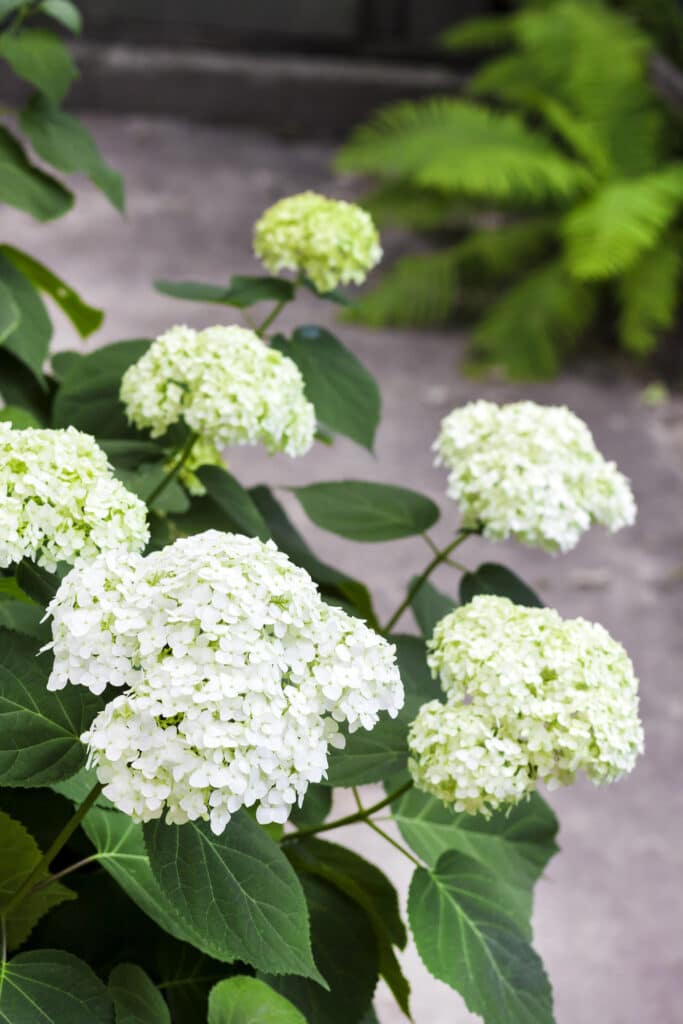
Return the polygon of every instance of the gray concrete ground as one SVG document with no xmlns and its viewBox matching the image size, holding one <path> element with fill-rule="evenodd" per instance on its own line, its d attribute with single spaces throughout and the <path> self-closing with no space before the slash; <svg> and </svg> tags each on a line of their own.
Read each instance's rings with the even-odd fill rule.
<svg viewBox="0 0 683 1024">
<path fill-rule="evenodd" d="M 680 784 L 680 763 L 683 560 L 683 403 L 680 398 L 657 410 L 645 408 L 639 400 L 640 384 L 606 366 L 564 373 L 555 381 L 532 385 L 468 381 L 457 368 L 466 340 L 456 332 L 386 331 L 342 327 L 339 334 L 380 378 L 385 407 L 375 458 L 344 441 L 295 462 L 248 450 L 234 454 L 231 467 L 247 485 L 264 480 L 278 484 L 355 477 L 403 483 L 434 497 L 445 515 L 435 538 L 446 537 L 456 522 L 456 509 L 444 497 L 445 473 L 432 467 L 429 449 L 441 417 L 455 406 L 480 395 L 502 401 L 524 397 L 567 404 L 590 423 L 600 446 L 632 478 L 640 509 L 637 526 L 612 537 L 595 530 L 569 555 L 556 558 L 513 545 L 493 546 L 472 540 L 462 551 L 463 561 L 500 560 L 517 570 L 565 615 L 579 614 L 600 621 L 629 648 L 641 680 L 647 751 L 631 778 L 603 790 L 580 784 L 550 798 L 561 819 L 561 851 L 538 888 L 535 917 L 536 944 L 554 981 L 557 1024 L 673 1024 L 680 1019 L 683 937 L 681 893 L 683 795 Z M 90 300 L 107 310 L 106 325 L 90 345 L 121 338 L 155 335 L 176 321 L 204 325 L 231 318 L 219 308 L 179 303 L 154 293 L 149 282 L 158 276 L 223 282 L 231 273 L 258 272 L 250 253 L 250 229 L 257 214 L 277 197 L 308 187 L 348 196 L 350 183 L 337 181 L 329 170 L 330 150 L 317 144 L 290 144 L 228 128 L 195 127 L 180 123 L 100 118 L 91 123 L 107 155 L 126 174 L 129 214 L 122 220 L 85 184 L 74 213 L 51 227 L 39 227 L 20 215 L 4 213 L 4 236 L 55 267 Z M 419 540 L 369 546 L 347 542 L 309 527 L 310 540 L 322 555 L 371 581 L 380 607 L 387 612 L 401 597 L 407 578 L 425 563 L 428 552 Z M 458 996 L 428 976 L 411 950 L 404 959 L 414 986 L 414 1017 L 417 1024 L 448 1024 L 472 1020 Z M 369 831 L 357 826 L 343 838 L 379 860 L 405 891 L 410 867 Z M 330 323 L 330 309 L 312 298 L 301 301 L 297 321 Z M 382 990 L 377 1000 L 381 1024 L 401 1019 Z M 59 320 L 59 347 L 78 345 L 67 325 Z M 454 589 L 458 581 L 444 569 L 437 582 Z"/>
</svg>

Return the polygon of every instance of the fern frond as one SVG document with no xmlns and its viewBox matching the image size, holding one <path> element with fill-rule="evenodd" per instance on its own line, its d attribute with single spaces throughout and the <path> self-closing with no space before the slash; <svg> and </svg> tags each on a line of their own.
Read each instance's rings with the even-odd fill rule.
<svg viewBox="0 0 683 1024">
<path fill-rule="evenodd" d="M 420 231 L 427 231 L 460 225 L 466 212 L 470 212 L 469 207 L 441 191 L 416 187 L 407 182 L 386 182 L 364 197 L 361 204 L 372 216 L 379 227 L 398 225 Z"/>
<path fill-rule="evenodd" d="M 596 313 L 596 292 L 594 287 L 571 277 L 559 260 L 529 274 L 503 294 L 479 323 L 474 336 L 476 351 L 486 361 L 503 365 L 511 378 L 547 378 L 557 372 L 563 357 L 574 346 Z"/>
<path fill-rule="evenodd" d="M 453 251 L 459 279 L 464 283 L 475 283 L 479 280 L 496 281 L 515 276 L 528 270 L 550 251 L 556 235 L 556 221 L 552 218 L 535 218 L 523 222 L 506 224 L 494 229 L 475 232 L 454 246 Z"/>
<path fill-rule="evenodd" d="M 643 253 L 655 246 L 683 203 L 683 163 L 673 164 L 661 171 L 641 177 L 617 181 L 606 186 L 566 216 L 563 227 L 568 269 L 578 278 L 589 280 L 612 277 L 629 269 Z"/>
<path fill-rule="evenodd" d="M 340 153 L 337 164 L 340 169 L 378 174 L 390 178 L 406 179 L 421 186 L 439 189 L 452 194 L 497 201 L 525 199 L 529 202 L 541 202 L 549 197 L 565 199 L 576 196 L 591 185 L 593 176 L 579 163 L 565 156 L 541 134 L 532 130 L 516 114 L 501 114 L 461 100 L 437 98 L 417 103 L 402 103 L 381 112 L 368 124 L 359 128 Z"/>
<path fill-rule="evenodd" d="M 473 18 L 449 28 L 442 32 L 439 37 L 439 42 L 444 48 L 459 51 L 463 50 L 495 48 L 511 43 L 515 37 L 515 15 L 503 16 L 496 16 Z"/>
<path fill-rule="evenodd" d="M 637 355 L 645 356 L 656 348 L 658 331 L 673 328 L 679 304 L 679 287 L 683 265 L 680 239 L 670 238 L 643 255 L 618 282 L 618 295 L 621 305 L 621 312 L 619 324 L 619 338 L 624 348 Z"/>
<path fill-rule="evenodd" d="M 373 290 L 363 295 L 359 301 L 344 311 L 343 319 L 349 322 L 359 322 L 375 326 L 428 326 L 446 321 L 452 313 L 456 300 L 456 282 L 455 261 L 452 248 L 406 256 L 395 263 Z"/>
</svg>

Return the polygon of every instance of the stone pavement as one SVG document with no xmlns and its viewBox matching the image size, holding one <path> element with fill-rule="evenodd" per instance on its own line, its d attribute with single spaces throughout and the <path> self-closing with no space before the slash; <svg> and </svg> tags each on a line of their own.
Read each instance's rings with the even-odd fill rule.
<svg viewBox="0 0 683 1024">
<path fill-rule="evenodd" d="M 499 560 L 518 571 L 564 614 L 599 620 L 628 647 L 640 676 L 647 751 L 630 779 L 600 790 L 583 784 L 550 796 L 561 821 L 561 850 L 537 889 L 534 938 L 554 984 L 557 1024 L 671 1024 L 682 1019 L 680 979 L 683 966 L 683 791 L 681 787 L 683 534 L 683 402 L 678 399 L 657 410 L 645 408 L 638 397 L 642 385 L 611 366 L 589 366 L 542 384 L 524 385 L 466 379 L 457 369 L 466 341 L 455 331 L 381 331 L 339 326 L 340 335 L 379 378 L 385 403 L 375 458 L 343 440 L 295 462 L 244 449 L 230 458 L 233 471 L 247 484 L 263 481 L 279 485 L 354 477 L 405 484 L 432 496 L 445 515 L 436 539 L 445 539 L 456 523 L 455 508 L 444 498 L 445 474 L 432 466 L 429 448 L 443 414 L 476 396 L 506 401 L 527 397 L 543 402 L 566 403 L 589 423 L 602 450 L 632 478 L 640 511 L 637 526 L 612 537 L 596 529 L 569 555 L 557 558 L 513 545 L 490 546 L 473 539 L 462 551 L 462 561 Z M 107 156 L 126 176 L 129 213 L 121 220 L 95 191 L 84 184 L 74 213 L 45 228 L 16 213 L 4 211 L 4 237 L 44 260 L 108 315 L 104 326 L 90 346 L 119 338 L 153 336 L 177 321 L 203 327 L 231 316 L 223 308 L 180 303 L 153 292 L 150 281 L 162 277 L 224 282 L 231 273 L 259 272 L 250 254 L 250 228 L 259 211 L 280 196 L 309 187 L 339 196 L 351 195 L 351 184 L 336 180 L 329 169 L 330 149 L 316 143 L 289 143 L 235 129 L 188 125 L 180 122 L 98 117 L 90 122 Z M 385 613 L 399 602 L 407 579 L 424 565 L 429 552 L 418 539 L 364 547 L 306 527 L 317 552 L 369 581 Z M 457 1024 L 472 1020 L 458 996 L 429 977 L 412 950 L 404 958 L 414 986 L 413 1004 L 415 1024 Z M 379 860 L 405 891 L 411 867 L 368 829 L 347 829 L 343 839 Z M 300 304 L 296 321 L 330 323 L 331 310 L 311 297 Z M 382 990 L 377 1001 L 381 1024 L 393 1024 L 402 1018 Z M 65 321 L 57 318 L 59 347 L 79 345 Z M 446 568 L 435 581 L 445 588 L 458 585 Z M 288 504 L 299 525 L 306 526 L 298 510 Z"/>
</svg>

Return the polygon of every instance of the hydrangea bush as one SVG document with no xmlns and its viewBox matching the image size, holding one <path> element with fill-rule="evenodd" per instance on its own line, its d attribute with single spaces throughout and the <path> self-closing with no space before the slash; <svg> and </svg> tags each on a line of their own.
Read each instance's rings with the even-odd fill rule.
<svg viewBox="0 0 683 1024">
<path fill-rule="evenodd" d="M 410 933 L 427 968 L 488 1024 L 549 1024 L 553 1019 L 551 987 L 530 935 L 533 885 L 556 850 L 557 821 L 538 790 L 571 784 L 580 772 L 602 784 L 630 772 L 643 745 L 635 674 L 625 650 L 597 623 L 564 620 L 509 570 L 492 562 L 466 570 L 451 554 L 475 534 L 564 552 L 595 522 L 614 530 L 632 524 L 636 511 L 629 483 L 596 449 L 587 426 L 565 408 L 475 402 L 446 416 L 435 446 L 461 519 L 442 549 L 428 535 L 440 512 L 431 499 L 410 489 L 360 480 L 337 480 L 290 489 L 312 522 L 346 539 L 370 544 L 421 536 L 430 549 L 424 573 L 407 583 L 391 614 L 381 620 L 366 584 L 319 560 L 267 484 L 246 490 L 227 468 L 226 448 L 247 444 L 298 457 L 341 434 L 372 451 L 380 413 L 379 386 L 350 350 L 328 330 L 310 324 L 278 334 L 276 318 L 303 287 L 323 301 L 346 301 L 337 286 L 362 280 L 382 254 L 372 221 L 355 206 L 307 193 L 277 202 L 256 224 L 253 247 L 272 276 L 236 276 L 226 285 L 159 281 L 163 293 L 219 304 L 223 326 L 169 328 L 161 337 L 54 355 L 40 371 L 46 394 L 39 408 L 16 391 L 0 425 L 0 823 L 1 1018 L 15 1024 L 224 1024 L 373 1024 L 376 983 L 383 978 L 406 1017 L 423 1020 L 397 956 L 409 940 L 399 897 L 386 874 L 333 836 L 340 825 L 372 830 L 415 868 L 406 904 Z M 436 590 L 429 577 L 442 564 L 454 572 L 447 592 Z M 355 810 L 338 810 L 334 791 L 346 790 Z"/>
</svg>

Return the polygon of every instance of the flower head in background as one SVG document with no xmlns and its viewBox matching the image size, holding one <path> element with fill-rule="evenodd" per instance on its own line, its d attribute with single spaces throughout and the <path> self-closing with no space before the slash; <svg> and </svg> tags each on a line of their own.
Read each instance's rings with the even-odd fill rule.
<svg viewBox="0 0 683 1024">
<path fill-rule="evenodd" d="M 212 531 L 179 541 L 150 555 L 119 560 L 106 556 L 66 576 L 49 609 L 53 619 L 54 666 L 48 688 L 60 689 L 69 683 L 86 686 L 99 694 L 109 683 L 127 690 L 106 705 L 84 736 L 106 794 L 117 807 L 141 821 L 159 817 L 166 807 L 168 822 L 180 823 L 202 816 L 218 834 L 238 808 L 258 803 L 257 820 L 284 822 L 311 782 L 320 782 L 326 771 L 329 746 L 344 746 L 340 727 L 372 729 L 382 710 L 395 717 L 404 699 L 393 646 L 342 609 L 324 604 L 307 572 L 293 565 L 271 542 Z"/>
<path fill-rule="evenodd" d="M 182 421 L 201 438 L 215 446 L 263 444 L 270 453 L 281 451 L 293 456 L 305 454 L 312 445 L 315 431 L 315 410 L 305 397 L 302 375 L 292 360 L 264 344 L 254 332 L 237 326 L 208 328 L 200 332 L 177 325 L 155 340 L 147 351 L 123 376 L 120 395 L 130 421 L 140 429 L 150 429 L 152 437 L 161 437 L 172 424 Z"/>
<path fill-rule="evenodd" d="M 429 666 L 439 678 L 448 702 L 431 701 L 422 707 L 410 730 L 411 771 L 418 787 L 455 806 L 458 811 L 489 813 L 505 804 L 517 802 L 544 781 L 550 788 L 570 784 L 581 770 L 596 783 L 613 781 L 632 769 L 644 743 L 638 712 L 637 679 L 625 650 L 601 626 L 581 619 L 563 620 L 555 610 L 521 607 L 503 597 L 479 596 L 445 616 L 436 626 L 430 645 Z"/>
<path fill-rule="evenodd" d="M 543 406 L 527 401 L 500 406 L 482 399 L 455 410 L 442 421 L 440 434 L 436 441 L 437 463 L 449 468 L 448 495 L 459 503 L 465 528 L 481 529 L 485 537 L 496 541 L 512 537 L 525 544 L 553 551 L 571 549 L 593 522 L 615 531 L 634 522 L 637 511 L 629 482 L 617 469 L 615 463 L 606 461 L 596 447 L 587 425 L 566 407 Z"/>
<path fill-rule="evenodd" d="M 322 294 L 331 291 L 341 284 L 362 284 L 371 270 L 378 264 L 382 256 L 379 236 L 370 214 L 353 203 L 327 198 L 310 190 L 281 200 L 266 210 L 256 224 L 254 231 L 254 252 L 271 274 L 286 270 L 305 274 Z"/>
<path fill-rule="evenodd" d="M 149 537 L 145 504 L 115 477 L 106 455 L 91 436 L 74 429 L 14 429 L 4 421 L 0 426 L 0 566 L 4 568 L 26 557 L 53 572 L 60 560 L 72 564 L 81 559 L 91 559 L 105 551 L 122 548 L 132 551 L 143 550 Z"/>
</svg>

